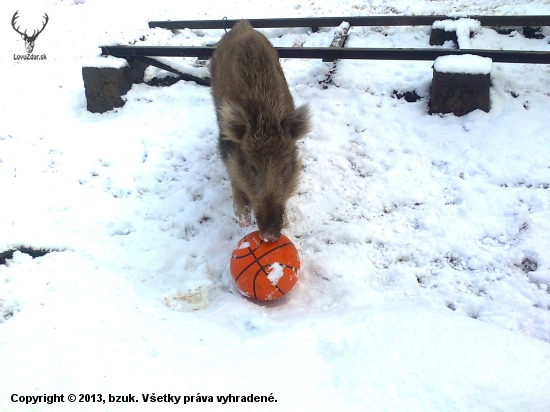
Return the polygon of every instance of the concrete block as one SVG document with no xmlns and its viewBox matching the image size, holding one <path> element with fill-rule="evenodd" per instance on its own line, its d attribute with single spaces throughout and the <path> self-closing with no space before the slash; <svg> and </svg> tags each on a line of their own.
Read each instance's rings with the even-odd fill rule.
<svg viewBox="0 0 550 412">
<path fill-rule="evenodd" d="M 120 98 L 130 90 L 132 83 L 130 76 L 128 67 L 119 68 L 107 67 L 83 67 L 82 72 L 84 83 L 88 111 L 96 113 L 103 113 L 118 107 L 122 107 L 125 102 Z"/>
<path fill-rule="evenodd" d="M 457 44 L 458 44 L 458 40 L 457 36 L 456 31 L 446 31 L 443 29 L 432 28 L 431 31 L 429 44 L 434 47 L 435 45 L 440 46 L 444 45 L 444 42 L 450 40 Z"/>
<path fill-rule="evenodd" d="M 434 64 L 432 84 L 430 95 L 430 113 L 452 113 L 457 116 L 462 116 L 474 110 L 478 109 L 488 112 L 490 108 L 490 73 L 492 69 L 492 60 L 483 57 L 468 55 L 461 56 L 447 56 L 439 57 Z"/>
</svg>

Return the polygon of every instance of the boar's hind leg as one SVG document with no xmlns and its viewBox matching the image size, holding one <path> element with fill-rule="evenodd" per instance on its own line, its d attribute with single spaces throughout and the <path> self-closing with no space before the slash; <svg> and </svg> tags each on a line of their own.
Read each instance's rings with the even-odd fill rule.
<svg viewBox="0 0 550 412">
<path fill-rule="evenodd" d="M 232 186 L 233 198 L 233 202 L 235 214 L 238 220 L 241 227 L 248 227 L 251 223 L 251 214 L 250 203 L 246 195 L 233 184 Z"/>
</svg>

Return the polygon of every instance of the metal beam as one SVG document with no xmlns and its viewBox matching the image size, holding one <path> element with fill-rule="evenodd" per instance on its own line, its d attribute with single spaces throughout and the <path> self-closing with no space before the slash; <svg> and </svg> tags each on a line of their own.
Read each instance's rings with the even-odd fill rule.
<svg viewBox="0 0 550 412">
<path fill-rule="evenodd" d="M 432 61 L 441 56 L 448 55 L 458 55 L 471 54 L 491 58 L 493 62 L 506 63 L 550 64 L 550 52 L 532 51 L 490 50 L 479 50 L 471 49 L 467 50 L 435 48 L 411 49 L 353 48 L 276 48 L 280 58 L 298 58 L 331 60 L 342 59 L 391 60 L 419 60 Z M 137 57 L 141 56 L 156 57 L 160 56 L 171 57 L 196 57 L 208 59 L 212 54 L 216 47 L 188 47 L 166 46 L 102 46 L 102 54 L 120 57 Z"/>
<path fill-rule="evenodd" d="M 349 16 L 337 17 L 303 18 L 261 19 L 250 19 L 249 21 L 254 28 L 305 27 L 333 27 L 338 26 L 343 22 L 347 22 L 352 26 L 419 26 L 432 25 L 434 21 L 461 18 L 457 16 L 450 17 L 442 15 L 434 15 L 430 16 Z M 462 17 L 478 20 L 484 26 L 550 26 L 550 15 L 530 15 L 528 16 L 464 16 Z M 227 20 L 195 20 L 173 21 L 149 21 L 149 28 L 155 27 L 169 29 L 230 29 L 238 20 Z"/>
<path fill-rule="evenodd" d="M 197 57 L 203 59 L 209 59 L 216 47 L 200 47 L 156 46 L 101 46 L 102 51 L 102 55 L 107 56 L 124 57 L 138 57 L 142 56 L 153 57 Z"/>
</svg>

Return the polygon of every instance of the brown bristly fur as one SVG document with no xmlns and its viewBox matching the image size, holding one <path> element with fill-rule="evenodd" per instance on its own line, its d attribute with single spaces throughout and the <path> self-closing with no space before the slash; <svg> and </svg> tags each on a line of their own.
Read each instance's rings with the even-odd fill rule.
<svg viewBox="0 0 550 412">
<path fill-rule="evenodd" d="M 286 201 L 293 195 L 299 179 L 300 165 L 296 141 L 310 131 L 310 115 L 308 107 L 304 105 L 296 109 L 278 59 L 277 52 L 263 35 L 254 30 L 247 21 L 239 21 L 219 43 L 211 61 L 211 85 L 220 132 L 219 145 L 220 154 L 228 170 L 232 185 L 235 213 L 243 224 L 250 222 L 250 210 L 254 211 L 262 238 L 274 241 L 280 236 L 285 214 Z"/>
</svg>

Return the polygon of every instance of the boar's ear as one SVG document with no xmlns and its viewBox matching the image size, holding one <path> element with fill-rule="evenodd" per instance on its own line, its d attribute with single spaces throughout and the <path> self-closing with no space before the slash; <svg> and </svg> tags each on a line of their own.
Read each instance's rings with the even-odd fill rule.
<svg viewBox="0 0 550 412">
<path fill-rule="evenodd" d="M 283 130 L 285 130 L 291 138 L 295 139 L 299 139 L 306 135 L 311 129 L 311 114 L 308 105 L 301 105 L 291 114 L 283 120 L 282 124 Z"/>
<path fill-rule="evenodd" d="M 250 126 L 246 113 L 243 108 L 225 101 L 220 108 L 220 118 L 219 125 L 221 134 L 223 139 L 233 141 L 240 144 Z"/>
</svg>

